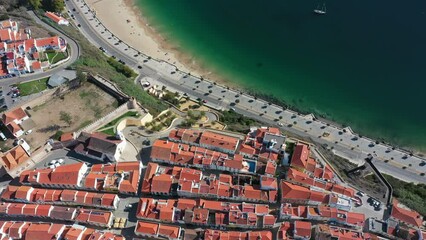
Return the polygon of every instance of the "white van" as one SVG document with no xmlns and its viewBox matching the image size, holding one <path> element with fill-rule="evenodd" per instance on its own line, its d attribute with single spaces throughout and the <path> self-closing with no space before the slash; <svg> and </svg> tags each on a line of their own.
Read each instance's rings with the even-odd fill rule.
<svg viewBox="0 0 426 240">
<path fill-rule="evenodd" d="M 7 139 L 5 135 L 1 132 L 0 133 L 0 138 L 4 141 L 8 140 Z"/>
</svg>

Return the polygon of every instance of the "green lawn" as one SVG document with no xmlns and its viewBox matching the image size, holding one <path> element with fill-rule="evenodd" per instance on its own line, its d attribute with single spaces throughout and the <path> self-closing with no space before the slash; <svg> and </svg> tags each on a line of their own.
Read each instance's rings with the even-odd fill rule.
<svg viewBox="0 0 426 240">
<path fill-rule="evenodd" d="M 118 122 L 127 117 L 137 117 L 140 115 L 136 112 L 132 111 L 129 111 L 127 112 L 115 119 L 110 122 L 101 128 L 106 128 L 110 127 L 115 126 Z"/>
<path fill-rule="evenodd" d="M 28 82 L 22 83 L 18 85 L 18 89 L 20 90 L 21 96 L 25 96 L 43 91 L 43 90 L 47 89 L 47 82 L 49 78 L 49 77 L 41 79 L 40 79 Z"/>
<path fill-rule="evenodd" d="M 115 132 L 113 127 L 106 129 L 102 131 L 101 132 L 108 135 L 113 136 L 115 136 Z"/>
<path fill-rule="evenodd" d="M 54 64 L 66 58 L 67 57 L 65 53 L 61 52 L 48 52 L 47 54 L 46 52 L 49 62 L 51 63 L 49 64 Z"/>
</svg>

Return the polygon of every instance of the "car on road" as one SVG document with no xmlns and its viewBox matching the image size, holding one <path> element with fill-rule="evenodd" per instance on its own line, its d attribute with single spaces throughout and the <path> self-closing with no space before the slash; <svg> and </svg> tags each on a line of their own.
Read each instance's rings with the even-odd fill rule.
<svg viewBox="0 0 426 240">
<path fill-rule="evenodd" d="M 366 194 L 360 191 L 358 191 L 357 194 L 358 195 L 362 197 L 366 196 L 364 195 Z"/>
<path fill-rule="evenodd" d="M 76 25 L 79 27 L 81 27 L 81 24 Z"/>
<path fill-rule="evenodd" d="M 232 107 L 231 106 L 230 111 L 234 111 L 235 113 L 236 109 Z"/>
<path fill-rule="evenodd" d="M 207 101 L 206 100 L 202 100 L 203 103 L 207 103 Z"/>
<path fill-rule="evenodd" d="M 279 122 L 278 121 L 278 126 L 283 126 L 283 123 Z"/>
</svg>

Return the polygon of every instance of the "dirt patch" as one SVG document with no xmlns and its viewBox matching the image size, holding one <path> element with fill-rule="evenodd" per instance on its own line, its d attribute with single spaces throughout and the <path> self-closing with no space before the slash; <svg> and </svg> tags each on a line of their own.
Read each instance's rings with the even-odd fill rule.
<svg viewBox="0 0 426 240">
<path fill-rule="evenodd" d="M 184 112 L 187 112 L 188 110 L 205 111 L 209 111 L 209 108 L 197 102 L 190 100 L 186 100 L 188 101 L 181 101 L 181 103 L 179 109 L 180 110 Z"/>
<path fill-rule="evenodd" d="M 110 95 L 94 85 L 89 83 L 86 83 L 77 89 L 69 91 L 60 97 L 54 97 L 42 104 L 35 107 L 28 111 L 36 126 L 31 134 L 24 137 L 33 148 L 36 148 L 44 144 L 46 140 L 52 137 L 57 131 L 68 132 L 75 131 L 83 127 L 88 125 L 95 120 L 104 116 L 116 108 L 117 108 L 118 104 L 117 100 Z"/>
</svg>

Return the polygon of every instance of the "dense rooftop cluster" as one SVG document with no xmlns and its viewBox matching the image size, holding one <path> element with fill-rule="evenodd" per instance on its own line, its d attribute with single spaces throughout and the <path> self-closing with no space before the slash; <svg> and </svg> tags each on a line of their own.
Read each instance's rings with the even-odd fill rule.
<svg viewBox="0 0 426 240">
<path fill-rule="evenodd" d="M 20 177 L 20 182 L 25 185 L 40 186 L 50 188 L 58 188 L 79 189 L 108 192 L 117 192 L 125 194 L 130 194 L 134 195 L 138 193 L 139 180 L 142 164 L 139 162 L 120 162 L 122 163 L 110 164 L 95 164 L 90 167 L 83 163 L 78 163 L 70 165 L 62 166 L 52 169 L 29 170 L 22 173 Z"/>
<path fill-rule="evenodd" d="M 142 180 L 142 194 L 153 196 L 140 198 L 136 215 L 139 220 L 151 222 L 156 229 L 163 224 L 186 225 L 186 229 L 176 228 L 173 235 L 168 235 L 168 239 L 196 239 L 200 237 L 206 239 L 231 239 L 237 236 L 242 239 L 378 239 L 377 234 L 384 236 L 384 232 L 364 232 L 369 219 L 362 213 L 352 211 L 353 204 L 359 203 L 354 189 L 340 182 L 330 166 L 315 155 L 307 143 L 285 139 L 277 128 L 253 128 L 246 136 L 241 137 L 210 131 L 183 129 L 172 130 L 167 139 L 157 140 L 153 143 L 151 154 L 152 162 L 148 164 Z M 138 231 L 139 236 L 158 236 L 158 230 L 142 233 L 141 227 Z M 405 217 L 399 217 L 401 224 L 417 223 L 413 218 L 405 219 Z M 191 232 L 194 227 L 217 228 L 222 230 L 207 229 L 196 233 Z M 267 228 L 278 229 L 277 236 Z M 294 144 L 292 148 L 288 149 L 288 144 Z M 279 208 L 273 207 L 281 203 Z M 157 198 L 167 196 L 167 199 Z M 242 229 L 235 232 L 235 228 Z"/>
<path fill-rule="evenodd" d="M 45 68 L 49 67 L 48 61 L 42 61 L 45 57 L 41 56 L 45 50 L 66 51 L 67 43 L 63 38 L 56 36 L 35 39 L 30 36 L 31 32 L 30 30 L 20 29 L 17 22 L 9 19 L 0 22 L 0 55 L 1 59 L 0 66 L 0 78 L 23 74 L 31 72 L 40 72 Z"/>
<path fill-rule="evenodd" d="M 71 225 L 48 223 L 20 222 L 10 222 L 0 221 L 0 236 L 2 240 L 11 239 L 27 239 L 36 240 L 59 239 L 75 240 L 79 239 L 102 240 L 124 240 L 125 238 L 121 236 L 114 234 L 110 232 L 105 232 L 97 230 L 83 226 L 75 224 Z"/>
<path fill-rule="evenodd" d="M 246 136 L 226 135 L 217 132 L 185 129 L 172 130 L 167 139 L 157 140 L 153 143 L 150 160 L 144 168 L 141 162 L 123 162 L 103 164 L 87 164 L 82 162 L 50 168 L 23 171 L 19 179 L 20 185 L 8 185 L 1 194 L 0 217 L 19 218 L 23 217 L 29 221 L 39 221 L 77 223 L 71 226 L 61 224 L 6 221 L 0 231 L 6 239 L 41 239 L 33 237 L 32 226 L 38 226 L 48 239 L 124 239 L 124 237 L 110 233 L 97 231 L 84 227 L 116 228 L 124 219 L 118 217 L 123 208 L 119 203 L 128 199 L 135 199 L 137 205 L 124 208 L 134 216 L 132 232 L 138 238 L 181 240 L 209 239 L 213 240 L 230 239 L 262 240 L 283 239 L 353 239 L 358 240 L 379 239 L 380 235 L 390 238 L 419 239 L 425 235 L 422 224 L 422 218 L 418 213 L 405 209 L 396 202 L 389 208 L 388 217 L 383 220 L 369 217 L 352 207 L 360 202 L 353 189 L 337 179 L 331 167 L 313 152 L 309 144 L 286 138 L 275 128 L 253 128 Z M 76 145 L 116 147 L 115 142 L 105 141 L 102 135 L 84 133 L 80 139 L 70 138 Z M 107 158 L 91 158 L 100 161 Z"/>
</svg>

